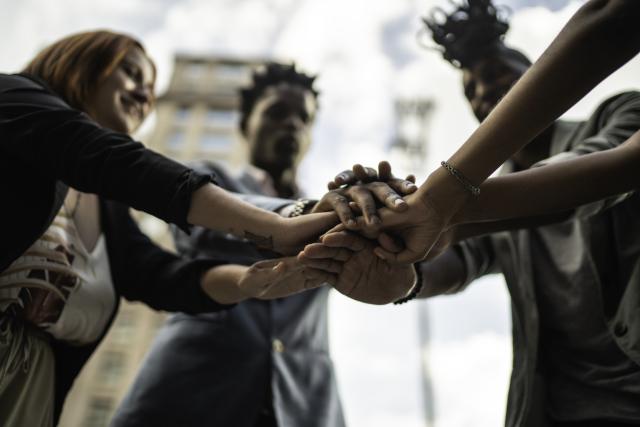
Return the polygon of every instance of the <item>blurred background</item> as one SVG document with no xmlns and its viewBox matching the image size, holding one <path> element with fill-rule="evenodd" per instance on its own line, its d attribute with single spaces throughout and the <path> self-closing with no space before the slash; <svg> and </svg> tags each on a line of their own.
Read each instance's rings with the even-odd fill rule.
<svg viewBox="0 0 640 427">
<path fill-rule="evenodd" d="M 381 159 L 389 159 L 398 174 L 415 173 L 420 181 L 463 142 L 477 124 L 463 96 L 460 73 L 442 60 L 439 53 L 420 46 L 421 17 L 434 6 L 449 7 L 444 0 L 23 0 L 0 0 L 0 72 L 18 72 L 39 49 L 63 36 L 82 30 L 104 28 L 129 33 L 140 39 L 158 65 L 160 102 L 138 137 L 158 151 L 183 161 L 203 157 L 224 161 L 238 168 L 246 155 L 237 133 L 236 88 L 248 82 L 250 67 L 265 60 L 295 61 L 303 71 L 319 75 L 320 110 L 315 129 L 313 146 L 300 171 L 299 182 L 309 197 L 321 197 L 328 180 L 357 161 L 374 166 Z M 331 347 L 348 426 L 457 427 L 502 425 L 511 363 L 510 309 L 508 296 L 501 276 L 490 276 L 476 282 L 462 294 L 398 306 L 376 307 L 355 303 L 334 292 L 330 305 Z M 135 304 L 124 304 L 110 334 L 78 380 L 66 406 L 61 426 L 105 426 L 126 389 L 164 316 Z M 582 2 L 562 0 L 501 0 L 513 11 L 507 42 L 535 60 Z M 640 64 L 636 59 L 592 92 L 566 115 L 570 118 L 584 118 L 604 97 L 637 86 Z M 149 219 L 142 219 L 145 230 L 162 240 L 164 225 Z"/>
</svg>

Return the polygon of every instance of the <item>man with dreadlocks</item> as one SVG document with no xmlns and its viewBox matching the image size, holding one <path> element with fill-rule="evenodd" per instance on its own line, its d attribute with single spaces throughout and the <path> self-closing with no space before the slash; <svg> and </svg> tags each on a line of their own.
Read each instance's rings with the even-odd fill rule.
<svg viewBox="0 0 640 427">
<path fill-rule="evenodd" d="M 232 426 L 237 427 L 282 426 L 341 427 L 344 423 L 331 361 L 328 354 L 327 303 L 329 287 L 322 287 L 286 298 L 270 301 L 252 299 L 242 302 L 223 315 L 212 313 L 195 316 L 180 314 L 172 316 L 160 330 L 139 374 L 113 419 L 113 426 Z M 261 207 L 276 210 L 292 202 L 280 198 L 297 198 L 300 194 L 295 182 L 296 170 L 310 144 L 310 134 L 317 108 L 317 92 L 313 87 L 314 77 L 298 72 L 294 66 L 271 63 L 254 73 L 252 85 L 241 92 L 241 132 L 248 144 L 250 164 L 239 179 L 231 177 L 222 167 L 206 162 L 195 167 L 206 173 L 215 172 L 218 183 L 232 192 L 267 196 Z M 244 264 L 269 257 L 245 241 L 195 228 L 189 236 L 179 231 L 174 235 L 178 251 L 192 258 L 205 257 L 222 259 Z M 309 203 L 303 199 L 292 207 L 299 213 L 310 208 Z"/>
<path fill-rule="evenodd" d="M 620 306 L 629 303 L 620 298 L 626 287 L 627 270 L 637 268 L 638 234 L 628 235 L 636 226 L 640 197 L 635 193 L 629 193 L 577 208 L 560 223 L 468 239 L 444 252 L 439 258 L 421 264 L 425 281 L 424 296 L 455 292 L 484 274 L 502 271 L 511 294 L 513 322 L 513 366 L 506 418 L 506 426 L 599 426 L 640 425 L 640 366 L 632 344 L 625 323 L 615 319 Z M 483 121 L 499 101 L 531 64 L 522 53 L 505 45 L 502 39 L 509 26 L 500 10 L 488 0 L 466 0 L 449 16 L 438 9 L 424 20 L 447 61 L 462 69 L 465 94 L 478 120 Z M 627 139 L 640 128 L 640 92 L 627 92 L 610 98 L 601 104 L 586 122 L 558 121 L 509 159 L 502 168 L 502 173 L 521 170 L 615 147 Z"/>
</svg>

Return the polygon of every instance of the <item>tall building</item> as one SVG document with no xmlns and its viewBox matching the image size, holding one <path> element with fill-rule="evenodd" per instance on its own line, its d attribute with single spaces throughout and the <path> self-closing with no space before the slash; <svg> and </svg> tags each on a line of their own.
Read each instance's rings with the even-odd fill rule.
<svg viewBox="0 0 640 427">
<path fill-rule="evenodd" d="M 178 55 L 175 60 L 172 78 L 167 92 L 158 98 L 156 106 L 156 124 L 147 145 L 157 151 L 183 162 L 199 159 L 208 159 L 226 163 L 232 166 L 240 166 L 246 157 L 246 152 L 238 133 L 238 88 L 249 84 L 252 69 L 265 60 L 243 60 L 228 58 Z M 142 304 L 123 302 L 113 326 L 76 381 L 67 399 L 60 423 L 64 427 L 99 427 L 106 426 L 120 401 L 129 387 L 158 328 L 164 322 L 165 314 L 153 311 Z M 163 247 L 171 248 L 171 241 L 166 224 L 156 218 L 137 212 L 135 216 L 143 230 Z"/>
</svg>

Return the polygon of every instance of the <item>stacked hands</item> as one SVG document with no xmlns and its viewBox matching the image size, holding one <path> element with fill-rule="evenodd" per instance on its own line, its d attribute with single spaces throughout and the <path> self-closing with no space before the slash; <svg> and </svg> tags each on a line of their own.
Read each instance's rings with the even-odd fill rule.
<svg viewBox="0 0 640 427">
<path fill-rule="evenodd" d="M 374 304 L 387 304 L 406 297 L 416 285 L 417 276 L 413 263 L 435 257 L 453 242 L 455 227 L 448 226 L 456 221 L 453 214 L 464 194 L 456 194 L 458 203 L 448 203 L 448 215 L 441 214 L 433 192 L 419 190 L 412 175 L 402 179 L 393 177 L 389 163 L 381 162 L 377 170 L 356 164 L 353 169 L 339 173 L 328 186 L 329 190 L 315 205 L 309 214 L 294 218 L 283 219 L 282 235 L 274 234 L 275 249 L 280 252 L 298 255 L 278 259 L 258 262 L 248 269 L 240 283 L 240 288 L 250 297 L 266 299 L 277 298 L 329 284 L 346 296 L 359 301 Z M 454 186 L 451 191 L 460 190 Z"/>
</svg>

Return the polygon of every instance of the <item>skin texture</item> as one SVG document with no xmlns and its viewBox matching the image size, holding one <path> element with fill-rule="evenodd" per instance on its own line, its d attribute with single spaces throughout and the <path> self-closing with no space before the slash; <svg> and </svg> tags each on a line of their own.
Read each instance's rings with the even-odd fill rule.
<svg viewBox="0 0 640 427">
<path fill-rule="evenodd" d="M 309 149 L 311 141 L 311 131 L 316 114 L 317 104 L 312 92 L 301 86 L 281 83 L 276 86 L 269 87 L 256 103 L 252 110 L 247 122 L 245 137 L 249 145 L 250 159 L 252 164 L 268 172 L 272 179 L 280 196 L 285 197 L 292 197 L 295 187 L 294 181 L 297 168 Z"/>
<path fill-rule="evenodd" d="M 136 131 L 153 108 L 155 74 L 151 62 L 142 50 L 134 47 L 123 59 L 114 72 L 97 85 L 93 96 L 86 106 L 88 114 L 104 127 L 123 133 L 130 134 Z"/>
</svg>

